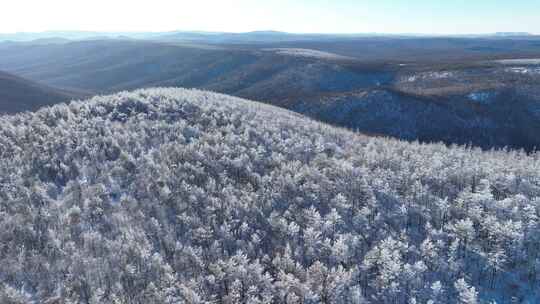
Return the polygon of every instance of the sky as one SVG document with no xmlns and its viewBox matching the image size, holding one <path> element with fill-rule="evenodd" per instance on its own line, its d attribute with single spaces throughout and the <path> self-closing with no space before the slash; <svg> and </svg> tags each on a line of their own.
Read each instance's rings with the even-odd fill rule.
<svg viewBox="0 0 540 304">
<path fill-rule="evenodd" d="M 540 34 L 540 0 L 332 0 L 169 0 L 6 0 L 0 11 L 0 33 L 27 32 L 37 32 L 55 30 L 114 31 L 154 31 L 193 30 L 231 32 L 245 32 L 257 30 L 274 30 L 298 33 L 411 33 L 438 34 L 477 34 L 499 32 L 528 32 Z"/>
</svg>

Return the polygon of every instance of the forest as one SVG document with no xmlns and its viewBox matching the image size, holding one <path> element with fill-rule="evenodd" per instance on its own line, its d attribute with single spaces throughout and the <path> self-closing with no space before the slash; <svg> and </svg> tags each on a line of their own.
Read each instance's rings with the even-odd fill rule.
<svg viewBox="0 0 540 304">
<path fill-rule="evenodd" d="M 95 97 L 89 100 L 56 105 L 31 112 L 0 116 L 0 303 L 88 303 L 217 303 L 276 304 L 355 303 L 431 304 L 538 303 L 540 299 L 540 153 L 503 149 L 483 149 L 438 143 L 427 144 L 366 135 L 317 122 L 281 108 L 215 93 L 195 90 L 155 88 Z"/>
</svg>

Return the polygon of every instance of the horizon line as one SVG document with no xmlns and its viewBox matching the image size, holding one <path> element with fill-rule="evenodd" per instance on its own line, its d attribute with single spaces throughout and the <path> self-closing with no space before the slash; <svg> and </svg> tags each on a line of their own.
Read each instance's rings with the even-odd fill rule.
<svg viewBox="0 0 540 304">
<path fill-rule="evenodd" d="M 467 33 L 439 33 L 417 32 L 379 32 L 375 31 L 371 32 L 293 32 L 278 30 L 263 30 L 241 31 L 223 31 L 201 30 L 184 30 L 177 29 L 173 30 L 159 30 L 161 31 L 147 30 L 140 31 L 134 30 L 108 30 L 104 31 L 96 30 L 54 30 L 32 31 L 10 31 L 6 32 L 0 31 L 0 35 L 14 35 L 35 34 L 74 33 L 99 34 L 107 34 L 111 35 L 120 34 L 156 34 L 179 33 L 221 34 L 239 34 L 262 33 L 270 33 L 296 35 L 323 35 L 330 36 L 334 35 L 341 36 L 370 35 L 383 35 L 406 36 L 487 36 L 494 35 L 525 36 L 539 36 L 540 33 L 529 32 L 525 31 L 501 31 L 489 32 Z"/>
</svg>

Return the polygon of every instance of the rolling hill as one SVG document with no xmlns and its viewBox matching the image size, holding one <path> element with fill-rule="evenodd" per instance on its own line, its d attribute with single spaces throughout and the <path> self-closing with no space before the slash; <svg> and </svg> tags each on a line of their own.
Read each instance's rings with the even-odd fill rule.
<svg viewBox="0 0 540 304">
<path fill-rule="evenodd" d="M 535 302 L 539 297 L 539 262 L 540 155 L 513 151 L 491 151 L 434 144 L 428 145 L 362 135 L 316 122 L 284 109 L 215 93 L 177 89 L 154 89 L 97 97 L 87 101 L 57 105 L 34 112 L 0 117 L 0 303 L 337 303 L 416 303 Z"/>
<path fill-rule="evenodd" d="M 0 72 L 0 114 L 10 113 L 14 113 L 22 111 L 34 110 L 44 106 L 67 101 L 83 96 L 83 94 L 78 94 L 64 90 L 57 89 L 43 85 L 6 73 Z"/>
<path fill-rule="evenodd" d="M 96 41 L 75 42 L 61 45 L 19 45 L 0 49 L 0 68 L 22 76 L 54 86 L 81 89 L 98 92 L 113 92 L 121 90 L 155 86 L 169 86 L 198 87 L 246 97 L 258 95 L 259 99 L 276 101 L 295 93 L 310 92 L 345 91 L 354 87 L 374 85 L 378 80 L 379 72 L 372 69 L 363 71 L 355 66 L 346 64 L 350 59 L 327 53 L 285 53 L 284 49 L 241 50 L 204 45 L 192 45 L 123 40 L 100 40 Z"/>
<path fill-rule="evenodd" d="M 325 40 L 241 45 L 213 44 L 194 42 L 166 42 L 109 39 L 53 44 L 12 44 L 0 48 L 0 68 L 29 79 L 55 87 L 87 91 L 99 94 L 154 86 L 199 88 L 262 101 L 301 113 L 328 123 L 369 133 L 425 142 L 443 142 L 449 144 L 470 144 L 484 148 L 501 147 L 521 148 L 531 151 L 540 146 L 540 66 L 534 58 L 540 58 L 540 45 L 535 38 L 496 39 L 492 38 L 386 38 L 341 39 L 331 43 Z M 492 48 L 500 48 L 502 52 L 493 52 Z"/>
</svg>

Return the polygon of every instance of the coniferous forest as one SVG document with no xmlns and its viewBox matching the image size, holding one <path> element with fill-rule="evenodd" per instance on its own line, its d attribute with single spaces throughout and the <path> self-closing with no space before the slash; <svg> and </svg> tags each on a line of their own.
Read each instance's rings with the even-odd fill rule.
<svg viewBox="0 0 540 304">
<path fill-rule="evenodd" d="M 0 303 L 252 303 L 356 303 L 417 303 L 421 304 L 536 303 L 540 297 L 540 154 L 512 150 L 489 150 L 440 144 L 424 144 L 363 135 L 317 122 L 277 107 L 204 91 L 177 89 L 148 89 L 57 105 L 36 111 L 0 117 Z"/>
</svg>

